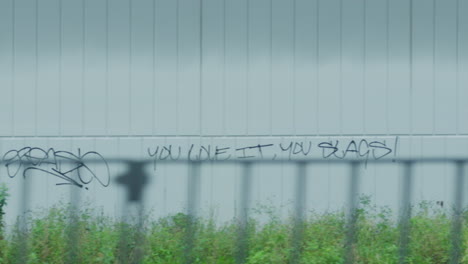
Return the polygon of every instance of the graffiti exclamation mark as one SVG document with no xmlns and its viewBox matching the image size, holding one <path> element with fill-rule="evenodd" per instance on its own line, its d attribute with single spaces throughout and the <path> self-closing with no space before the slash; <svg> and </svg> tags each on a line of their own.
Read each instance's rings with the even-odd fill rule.
<svg viewBox="0 0 468 264">
<path fill-rule="evenodd" d="M 398 142 L 399 136 L 396 136 L 394 146 L 394 159 L 391 161 L 395 162 L 396 160 L 397 152 Z"/>
</svg>

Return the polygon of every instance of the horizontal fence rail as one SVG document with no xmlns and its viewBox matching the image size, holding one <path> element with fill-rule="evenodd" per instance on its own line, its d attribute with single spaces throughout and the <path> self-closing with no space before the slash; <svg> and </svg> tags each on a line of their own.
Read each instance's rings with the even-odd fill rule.
<svg viewBox="0 0 468 264">
<path fill-rule="evenodd" d="M 400 231 L 398 247 L 399 263 L 407 263 L 407 257 L 409 252 L 410 234 L 411 203 L 414 168 L 417 164 L 429 164 L 440 163 L 451 164 L 455 169 L 452 224 L 451 239 L 450 263 L 460 263 L 462 256 L 462 219 L 465 177 L 465 165 L 468 164 L 468 159 L 460 158 L 445 158 L 429 158 L 417 159 L 405 158 L 370 160 L 354 159 L 333 160 L 315 159 L 278 159 L 274 160 L 260 159 L 218 160 L 159 160 L 158 164 L 163 163 L 188 164 L 186 194 L 187 194 L 186 211 L 188 219 L 184 242 L 184 257 L 185 263 L 195 263 L 192 250 L 195 246 L 195 235 L 194 222 L 198 213 L 197 209 L 200 201 L 201 171 L 201 166 L 208 163 L 235 164 L 241 166 L 241 174 L 239 198 L 240 204 L 236 217 L 238 223 L 235 258 L 235 263 L 246 263 L 249 249 L 248 231 L 249 207 L 252 194 L 252 169 L 255 165 L 282 163 L 295 165 L 296 175 L 290 179 L 295 181 L 294 202 L 294 225 L 292 229 L 292 246 L 289 258 L 289 263 L 299 263 L 302 252 L 301 245 L 304 238 L 304 223 L 306 206 L 307 178 L 307 165 L 324 164 L 344 164 L 348 166 L 349 176 L 351 180 L 348 187 L 347 210 L 347 228 L 345 245 L 345 263 L 356 263 L 354 248 L 357 239 L 356 232 L 357 210 L 359 206 L 359 190 L 361 181 L 359 175 L 359 168 L 367 163 L 384 164 L 394 164 L 400 167 L 402 178 L 400 197 L 399 219 Z M 115 181 L 125 187 L 127 195 L 124 211 L 129 207 L 137 208 L 137 225 L 142 229 L 143 221 L 143 208 L 142 199 L 146 184 L 150 176 L 145 173 L 145 166 L 155 166 L 155 161 L 151 159 L 133 159 L 111 158 L 106 160 L 107 164 L 114 163 L 125 164 L 126 172 L 118 177 Z M 66 263 L 77 263 L 76 246 L 78 235 L 72 228 L 68 231 L 69 241 L 69 253 Z M 128 233 L 123 229 L 119 244 L 119 256 L 121 263 L 126 263 L 125 258 L 128 254 Z M 23 181 L 20 212 L 26 212 L 29 206 L 29 187 L 27 181 Z M 70 198 L 72 206 L 75 210 L 79 206 L 80 196 L 79 188 L 71 188 Z M 22 241 L 22 253 L 18 263 L 25 263 L 28 249 L 26 236 Z M 103 160 L 93 159 L 81 159 L 82 164 L 101 164 Z M 142 246 L 143 239 L 136 237 L 132 237 L 137 248 Z M 143 255 L 137 255 L 131 263 L 141 263 Z M 70 221 L 76 221 L 73 209 L 70 214 Z M 0 165 L 8 166 L 8 160 L 2 160 Z M 27 160 L 22 163 L 35 164 L 35 160 Z M 24 217 L 19 227 L 26 228 Z"/>
</svg>

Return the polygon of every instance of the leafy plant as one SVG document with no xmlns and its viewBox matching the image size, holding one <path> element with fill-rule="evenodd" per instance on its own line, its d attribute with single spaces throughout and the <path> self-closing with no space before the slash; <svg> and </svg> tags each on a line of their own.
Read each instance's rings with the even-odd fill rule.
<svg viewBox="0 0 468 264">
<path fill-rule="evenodd" d="M 235 220 L 219 225 L 214 218 L 192 218 L 182 213 L 150 221 L 145 221 L 143 226 L 135 224 L 124 223 L 105 216 L 101 212 L 88 208 L 77 211 L 71 221 L 70 207 L 62 205 L 39 212 L 34 212 L 28 223 L 28 228 L 25 235 L 18 229 L 13 229 L 0 243 L 0 264 L 17 263 L 24 242 L 17 238 L 27 237 L 27 253 L 25 263 L 130 263 L 141 260 L 142 263 L 185 263 L 188 255 L 194 263 L 234 264 L 238 256 L 239 222 Z M 300 251 L 298 263 L 344 263 L 348 220 L 344 211 L 320 213 L 309 213 L 301 224 L 302 233 L 300 241 L 295 241 L 294 225 L 298 223 L 291 219 L 283 220 L 270 209 L 260 208 L 257 212 L 269 219 L 260 221 L 252 218 L 245 223 L 247 244 L 246 262 L 251 264 L 260 263 L 286 263 L 290 261 L 294 247 Z M 369 197 L 363 197 L 356 212 L 356 239 L 353 245 L 354 263 L 379 263 L 386 264 L 399 263 L 399 237 L 401 229 L 396 216 L 388 207 L 379 208 L 372 203 Z M 410 220 L 410 239 L 408 247 L 407 263 L 434 263 L 441 264 L 450 263 L 451 214 L 428 202 L 414 207 L 414 213 Z M 468 240 L 468 211 L 463 214 L 463 242 Z M 468 263 L 468 244 L 462 243 L 462 263 Z M 67 258 L 70 254 L 70 247 L 75 251 L 77 258 Z M 192 247 L 187 249 L 187 236 L 190 236 Z M 71 242 L 69 229 L 75 232 Z"/>
<path fill-rule="evenodd" d="M 7 199 L 9 196 L 8 190 L 7 186 L 3 183 L 1 184 L 0 185 L 0 240 L 4 239 L 3 238 L 4 227 L 5 223 L 4 224 L 5 207 L 7 204 Z"/>
</svg>

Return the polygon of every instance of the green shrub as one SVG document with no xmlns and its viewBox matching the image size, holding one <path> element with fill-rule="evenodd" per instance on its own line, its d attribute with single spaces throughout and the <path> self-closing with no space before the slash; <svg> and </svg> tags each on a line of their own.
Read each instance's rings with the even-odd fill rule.
<svg viewBox="0 0 468 264">
<path fill-rule="evenodd" d="M 9 196 L 8 190 L 7 186 L 3 183 L 1 183 L 0 186 L 0 240 L 2 240 L 3 239 L 4 225 L 5 206 L 7 205 L 7 199 Z"/>
<path fill-rule="evenodd" d="M 125 223 L 105 216 L 96 210 L 86 209 L 79 211 L 72 211 L 68 206 L 56 206 L 45 211 L 33 213 L 28 220 L 26 234 L 17 228 L 0 240 L 0 263 L 16 263 L 21 254 L 21 247 L 27 237 L 27 263 L 133 263 L 139 260 L 143 263 L 184 263 L 187 257 L 197 263 L 235 264 L 236 260 L 239 227 L 235 220 L 224 224 L 219 224 L 212 218 L 191 218 L 182 213 L 151 221 L 146 221 L 141 225 Z M 310 213 L 302 224 L 302 241 L 294 241 L 293 231 L 294 219 L 282 220 L 271 211 L 267 211 L 270 220 L 260 223 L 250 218 L 246 225 L 248 250 L 246 260 L 248 264 L 265 263 L 288 263 L 292 254 L 292 246 L 297 244 L 301 253 L 298 263 L 344 263 L 346 241 L 347 221 L 346 214 L 340 211 L 324 213 Z M 356 242 L 352 245 L 355 263 L 399 263 L 399 238 L 400 228 L 392 211 L 388 208 L 378 208 L 365 197 L 356 213 Z M 414 213 L 410 221 L 410 238 L 407 263 L 449 263 L 450 253 L 451 218 L 449 213 L 430 203 L 426 203 L 412 209 Z M 467 224 L 468 214 L 465 213 L 463 223 L 463 239 L 468 238 Z M 468 250 L 464 242 L 462 248 L 462 263 L 468 263 Z M 185 247 L 189 236 L 194 247 L 189 249 Z"/>
</svg>

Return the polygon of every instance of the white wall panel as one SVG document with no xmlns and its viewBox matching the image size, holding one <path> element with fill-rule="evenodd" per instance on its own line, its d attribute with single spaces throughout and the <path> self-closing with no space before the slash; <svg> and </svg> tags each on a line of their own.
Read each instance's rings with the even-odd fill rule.
<svg viewBox="0 0 468 264">
<path fill-rule="evenodd" d="M 29 0 L 14 1 L 14 49 L 13 54 L 14 58 L 13 67 L 13 76 L 14 80 L 13 87 L 13 108 L 14 128 L 13 135 L 35 135 L 37 130 L 36 122 L 37 114 L 36 108 L 37 84 L 37 51 L 36 47 L 37 39 L 37 33 L 36 29 L 37 22 L 36 1 Z"/>
<path fill-rule="evenodd" d="M 83 81 L 84 67 L 84 8 L 83 1 L 61 1 L 60 34 L 60 64 L 61 68 L 60 75 L 61 94 L 60 101 L 60 122 L 61 126 L 60 131 L 62 135 L 83 135 L 83 97 L 84 85 Z"/>
<path fill-rule="evenodd" d="M 104 188 L 95 182 L 93 187 L 97 189 L 96 191 L 100 194 L 98 199 L 92 201 L 98 209 L 105 208 L 109 215 L 116 217 L 121 217 L 121 210 L 122 204 L 117 202 L 116 200 L 120 201 L 124 198 L 126 194 L 119 185 L 115 184 L 115 177 L 123 170 L 123 166 L 119 166 L 115 164 L 109 166 L 110 175 L 114 175 L 111 179 L 111 188 Z M 102 156 L 107 157 L 118 157 L 120 148 L 119 143 L 120 142 L 119 138 L 104 138 L 95 141 L 95 151 L 99 152 Z"/>
<path fill-rule="evenodd" d="M 0 43 L 0 90 L 1 94 L 0 107 L 0 123 L 2 124 L 0 127 L 0 135 L 3 136 L 13 134 L 13 90 L 14 78 L 13 74 L 14 70 L 14 30 L 13 26 L 14 24 L 13 20 L 14 16 L 13 11 L 13 1 L 0 1 L 0 36 L 1 34 Z"/>
<path fill-rule="evenodd" d="M 225 18 L 224 14 L 226 10 L 225 1 L 210 0 L 208 1 L 203 1 L 202 11 L 203 13 L 202 30 L 203 32 L 201 52 L 202 59 L 201 68 L 201 83 L 203 90 L 201 94 L 201 114 L 202 118 L 201 129 L 201 134 L 216 135 L 223 135 L 225 128 L 225 95 L 225 52 Z"/>
<path fill-rule="evenodd" d="M 318 59 L 319 65 L 319 91 L 318 95 L 319 115 L 318 129 L 319 133 L 328 134 L 340 134 L 342 123 L 342 106 L 343 98 L 341 92 L 342 88 L 342 84 L 340 80 L 340 63 L 341 55 L 340 48 L 341 26 L 340 19 L 341 2 L 337 0 L 331 0 L 323 1 L 319 1 L 319 31 L 318 36 L 319 44 L 319 55 Z"/>
<path fill-rule="evenodd" d="M 248 28 L 249 24 L 248 4 L 249 0 L 241 0 L 237 1 L 226 1 L 225 17 L 226 21 L 225 36 L 225 78 L 224 82 L 225 88 L 225 112 L 224 121 L 226 125 L 226 134 L 231 135 L 243 135 L 247 134 L 248 107 L 249 71 L 249 49 Z"/>
<path fill-rule="evenodd" d="M 130 101 L 130 127 L 131 129 L 130 134 L 135 135 L 149 135 L 153 133 L 153 123 L 155 119 L 155 105 L 154 98 L 155 94 L 154 69 L 154 30 L 154 1 L 150 0 L 132 1 L 131 6 L 131 37 L 130 49 L 131 55 L 130 74 L 131 87 L 130 92 L 131 96 Z"/>
<path fill-rule="evenodd" d="M 37 57 L 38 61 L 37 70 L 37 95 L 36 99 L 37 109 L 37 134 L 42 136 L 53 135 L 61 135 L 61 121 L 63 113 L 68 113 L 79 110 L 73 104 L 65 105 L 63 112 L 61 107 L 64 103 L 60 95 L 68 90 L 62 90 L 63 85 L 61 73 L 66 68 L 61 68 L 62 63 L 61 56 L 62 52 L 61 48 L 61 27 L 60 23 L 62 16 L 59 1 L 55 0 L 47 0 L 45 1 L 38 1 L 37 40 Z M 82 77 L 79 72 L 81 68 L 76 71 L 78 78 L 74 78 L 77 84 L 74 91 L 70 91 L 70 95 L 78 93 L 78 98 L 81 98 L 81 86 L 79 86 Z M 77 122 L 76 129 L 81 127 L 81 123 Z M 69 119 L 73 119 L 70 115 Z"/>
<path fill-rule="evenodd" d="M 153 158 L 147 152 L 171 148 L 174 160 L 180 146 L 180 158 L 200 156 L 214 162 L 202 167 L 200 207 L 205 214 L 212 204 L 225 221 L 238 212 L 242 166 L 216 164 L 217 158 L 244 159 L 243 154 L 264 159 L 282 158 L 365 159 L 358 153 L 367 151 L 370 160 L 383 150 L 369 144 L 385 144 L 393 151 L 386 158 L 403 157 L 468 156 L 468 3 L 463 0 L 432 1 L 414 0 L 221 0 L 111 0 L 0 1 L 0 154 L 27 146 L 66 151 L 96 151 L 105 157 Z M 147 168 L 150 178 L 144 200 L 145 207 L 160 216 L 185 210 L 187 203 L 187 165 L 161 164 L 157 161 L 156 167 Z M 280 206 L 280 215 L 288 215 L 294 194 L 296 169 L 286 164 L 264 165 L 254 166 L 252 181 L 252 205 L 269 202 Z M 338 209 L 346 200 L 349 183 L 347 166 L 321 165 L 307 167 L 307 204 L 319 210 Z M 394 164 L 382 166 L 370 163 L 359 170 L 361 191 L 371 194 L 377 204 L 398 205 L 402 182 L 400 169 Z M 451 200 L 453 166 L 431 164 L 415 167 L 414 199 Z M 91 201 L 120 217 L 126 191 L 115 179 L 127 169 L 121 164 L 110 164 L 111 186 L 107 188 L 94 181 L 80 189 L 84 201 Z M 55 201 L 68 201 L 69 187 L 55 185 L 57 179 L 36 173 L 31 181 L 33 206 L 43 203 L 50 207 Z M 24 182 L 21 177 L 8 178 L 2 165 L 0 179 L 9 184 L 14 194 L 20 194 Z M 258 144 L 268 145 L 260 155 Z M 227 152 L 216 156 L 217 147 Z M 105 167 L 96 165 L 95 170 L 102 172 Z"/>
<path fill-rule="evenodd" d="M 201 109 L 201 98 L 203 98 L 203 88 L 201 85 L 201 32 L 200 5 L 198 1 L 186 0 L 179 0 L 178 31 L 178 54 L 177 58 L 178 62 L 178 67 L 177 122 L 178 134 L 197 135 L 202 133 L 201 126 L 202 122 Z"/>
<path fill-rule="evenodd" d="M 405 0 L 393 0 L 389 2 L 389 20 L 388 24 L 389 30 L 388 57 L 389 55 L 388 76 L 388 125 L 389 129 L 388 133 L 409 134 L 413 133 L 412 129 L 413 123 L 411 102 L 412 104 L 412 61 L 411 44 L 412 40 L 411 33 L 412 21 L 410 13 L 410 8 L 409 1 Z"/>
<path fill-rule="evenodd" d="M 365 119 L 364 124 L 365 128 L 364 132 L 370 134 L 383 134 L 387 133 L 387 99 L 386 101 L 388 87 L 387 86 L 387 38 L 388 34 L 387 23 L 387 0 L 376 0 L 372 1 L 365 1 L 364 11 L 365 31 L 365 40 L 364 44 L 365 50 L 365 64 L 364 99 Z"/>
<path fill-rule="evenodd" d="M 156 113 L 155 120 L 156 125 L 154 133 L 158 135 L 176 135 L 178 132 L 177 128 L 178 118 L 178 110 L 179 98 L 178 94 L 179 80 L 179 55 L 178 51 L 179 31 L 179 0 L 157 0 L 155 4 L 155 45 L 153 48 L 155 59 L 155 81 L 156 87 L 154 100 L 156 105 L 155 109 Z"/>
<path fill-rule="evenodd" d="M 457 0 L 448 0 L 443 3 L 436 1 L 435 36 L 435 74 L 435 97 L 438 99 L 434 101 L 435 113 L 435 133 L 440 134 L 450 134 L 457 130 L 457 93 L 456 95 L 457 72 L 456 63 L 458 54 L 457 53 Z"/>
<path fill-rule="evenodd" d="M 295 23 L 296 5 L 286 1 L 278 0 L 273 0 L 271 8 L 271 79 L 271 133 L 274 135 L 287 135 L 296 134 L 294 113 L 295 113 L 296 83 L 295 79 L 297 50 L 295 48 L 295 41 L 296 32 Z"/>
<path fill-rule="evenodd" d="M 465 103 L 468 96 L 468 74 L 466 74 L 468 71 L 468 34 L 465 33 L 468 32 L 468 16 L 464 15 L 468 13 L 468 1 L 459 1 L 458 4 L 457 23 L 458 27 L 457 40 L 457 91 L 458 91 L 457 95 L 458 99 L 457 99 L 458 133 L 463 134 L 468 133 L 468 122 L 466 122 L 466 118 L 468 115 L 468 104 Z"/>
<path fill-rule="evenodd" d="M 423 135 L 465 133 L 465 105 L 461 100 L 466 92 L 465 83 L 466 2 L 453 0 L 446 3 L 419 0 L 373 1 L 356 0 L 348 1 L 184 1 L 150 0 L 131 3 L 125 0 L 111 1 L 39 1 L 22 0 L 15 2 L 2 2 L 2 69 L 3 96 L 15 98 L 3 104 L 2 118 L 7 122 L 14 116 L 14 132 L 3 129 L 5 135 L 41 136 L 64 135 L 239 135 L 246 134 L 252 136 L 299 134 L 349 135 L 418 134 Z"/>
<path fill-rule="evenodd" d="M 108 111 L 107 113 L 109 87 L 108 82 L 108 58 L 107 15 L 106 0 L 89 0 L 85 2 L 85 19 L 84 52 L 85 50 L 83 79 L 84 84 L 83 113 L 83 133 L 86 135 L 105 135 L 107 131 L 107 121 Z"/>
<path fill-rule="evenodd" d="M 129 135 L 131 130 L 131 111 L 130 107 L 131 95 L 131 88 L 130 71 L 131 67 L 130 42 L 131 42 L 130 35 L 130 0 L 116 0 L 114 1 L 108 1 L 108 47 L 109 57 L 108 68 L 107 72 L 109 80 L 108 87 L 107 109 L 108 113 L 107 120 L 107 133 L 110 135 Z"/>
<path fill-rule="evenodd" d="M 435 72 L 434 53 L 435 49 L 434 45 L 435 35 L 434 27 L 435 23 L 435 8 L 434 1 L 424 1 L 418 0 L 413 2 L 413 12 L 412 23 L 413 27 L 411 52 L 412 66 L 412 99 L 411 104 L 413 133 L 426 134 L 432 134 L 434 131 L 434 115 L 435 107 L 434 103 L 435 97 Z"/>
<path fill-rule="evenodd" d="M 318 101 L 318 44 L 318 0 L 297 0 L 296 5 L 294 21 L 295 25 L 295 41 L 294 39 L 296 53 L 294 54 L 295 68 L 295 73 L 294 78 L 295 82 L 294 113 L 294 125 L 296 134 L 316 134 L 318 131 L 318 116 L 319 112 Z"/>
<path fill-rule="evenodd" d="M 247 133 L 251 135 L 271 135 L 271 128 L 272 86 L 272 44 L 271 40 L 272 36 L 272 10 L 271 1 L 267 0 L 260 0 L 258 1 L 248 1 L 248 27 L 247 31 L 248 45 L 248 63 L 247 67 L 248 71 L 248 77 L 247 99 Z"/>
<path fill-rule="evenodd" d="M 341 22 L 341 57 L 339 61 L 341 69 L 341 73 L 340 77 L 342 86 L 341 95 L 343 99 L 341 103 L 342 111 L 341 128 L 344 133 L 351 134 L 359 134 L 364 133 L 364 117 L 368 115 L 364 111 L 367 105 L 367 98 L 364 97 L 365 81 L 365 72 L 366 66 L 365 61 L 365 46 L 366 41 L 365 34 L 366 27 L 364 14 L 365 8 L 365 0 L 342 1 Z"/>
</svg>

